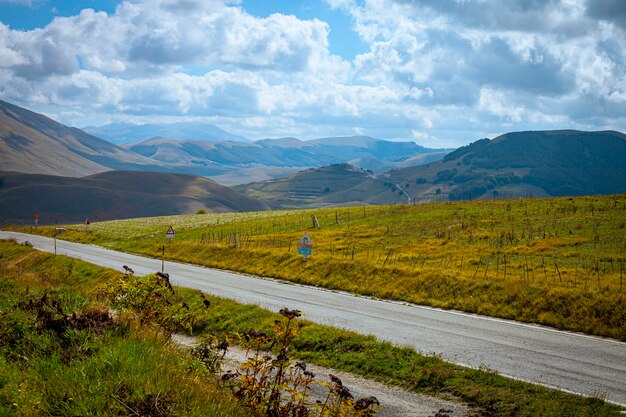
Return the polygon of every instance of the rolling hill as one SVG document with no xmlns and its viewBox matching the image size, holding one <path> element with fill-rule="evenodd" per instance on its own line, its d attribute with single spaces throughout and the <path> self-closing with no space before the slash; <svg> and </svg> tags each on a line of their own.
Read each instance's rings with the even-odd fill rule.
<svg viewBox="0 0 626 417">
<path fill-rule="evenodd" d="M 570 130 L 532 131 L 508 133 L 492 140 L 482 139 L 448 154 L 440 161 L 429 164 L 392 171 L 384 175 L 388 180 L 410 186 L 410 196 L 421 200 L 436 195 L 453 200 L 481 198 L 533 196 L 538 197 L 552 196 L 613 194 L 626 192 L 626 135 L 613 131 L 589 132 Z"/>
<path fill-rule="evenodd" d="M 92 136 L 78 129 L 65 126 L 45 116 L 0 100 L 0 159 L 2 170 L 30 173 L 71 176 L 82 176 L 114 169 L 128 169 L 151 164 L 150 160 L 104 140 Z"/>
<path fill-rule="evenodd" d="M 382 180 L 373 172 L 364 170 L 349 164 L 334 164 L 318 168 L 305 170 L 284 178 L 233 187 L 243 192 L 250 197 L 264 201 L 271 207 L 277 209 L 330 206 L 337 205 L 366 204 L 378 204 L 407 202 L 407 198 L 402 191 L 392 184 Z"/>
<path fill-rule="evenodd" d="M 102 220 L 193 213 L 202 209 L 215 212 L 255 211 L 267 209 L 267 205 L 203 177 L 179 174 L 133 171 L 110 171 L 78 178 L 7 172 L 0 173 L 0 222 L 6 223 L 22 221 L 31 224 L 35 213 L 40 213 L 40 223 L 49 224 L 57 222 L 76 222 L 88 217 L 92 220 Z"/>
</svg>

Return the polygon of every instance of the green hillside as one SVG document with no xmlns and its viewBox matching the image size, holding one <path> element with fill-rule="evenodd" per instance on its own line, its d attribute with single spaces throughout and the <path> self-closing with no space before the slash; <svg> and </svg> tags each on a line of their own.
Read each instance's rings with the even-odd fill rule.
<svg viewBox="0 0 626 417">
<path fill-rule="evenodd" d="M 319 168 L 306 170 L 284 178 L 236 186 L 235 189 L 244 192 L 249 196 L 266 202 L 273 208 L 297 208 L 331 206 L 331 205 L 372 204 L 402 201 L 402 194 L 392 187 L 386 186 L 373 172 L 360 169 L 348 164 L 335 164 Z"/>
<path fill-rule="evenodd" d="M 566 131 L 555 131 L 519 132 L 502 135 L 492 140 L 484 139 L 460 148 L 445 156 L 443 160 L 425 165 L 392 171 L 386 175 L 389 179 L 410 186 L 409 194 L 418 200 L 435 195 L 445 199 L 456 200 L 483 198 L 505 198 L 527 196 L 551 196 L 612 194 L 626 192 L 626 135 L 614 131 L 596 132 Z"/>
</svg>

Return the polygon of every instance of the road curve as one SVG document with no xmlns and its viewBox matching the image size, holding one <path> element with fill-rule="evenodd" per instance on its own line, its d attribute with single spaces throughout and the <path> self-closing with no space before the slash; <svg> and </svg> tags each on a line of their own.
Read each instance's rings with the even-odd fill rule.
<svg viewBox="0 0 626 417">
<path fill-rule="evenodd" d="M 483 366 L 507 376 L 540 384 L 579 394 L 604 396 L 610 402 L 626 406 L 626 344 L 613 340 L 557 330 L 550 328 L 458 312 L 361 297 L 346 293 L 337 292 L 185 264 L 166 261 L 165 268 L 174 284 L 199 289 L 205 292 L 249 304 L 255 304 L 274 311 L 285 306 L 302 310 L 308 320 L 373 335 L 398 345 L 409 346 L 423 353 L 434 353 L 451 362 L 475 368 Z M 161 261 L 114 251 L 95 246 L 57 240 L 57 253 L 121 271 L 123 265 L 129 265 L 139 276 L 154 272 L 161 269 Z M 13 238 L 20 242 L 29 240 L 37 250 L 53 252 L 53 239 L 34 235 L 0 231 L 0 239 Z"/>
</svg>

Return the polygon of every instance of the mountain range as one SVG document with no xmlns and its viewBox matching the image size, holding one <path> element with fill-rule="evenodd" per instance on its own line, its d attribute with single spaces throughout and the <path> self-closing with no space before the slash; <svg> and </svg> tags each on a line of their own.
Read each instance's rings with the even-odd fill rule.
<svg viewBox="0 0 626 417">
<path fill-rule="evenodd" d="M 248 143 L 231 141 L 223 142 L 212 142 L 196 140 L 180 140 L 158 137 L 136 143 L 125 145 L 126 149 L 162 164 L 192 167 L 199 172 L 211 172 L 210 176 L 217 181 L 226 184 L 235 184 L 274 178 L 307 168 L 347 162 L 357 166 L 381 172 L 394 168 L 398 168 L 441 159 L 449 150 L 433 150 L 422 147 L 412 142 L 391 142 L 364 136 L 325 138 L 303 141 L 295 138 L 267 139 Z M 235 169 L 238 178 L 229 177 Z"/>
<path fill-rule="evenodd" d="M 586 132 L 571 130 L 514 132 L 491 139 L 482 139 L 452 151 L 427 149 L 411 142 L 390 142 L 364 136 L 327 138 L 305 141 L 294 138 L 271 139 L 249 142 L 238 140 L 216 141 L 156 137 L 120 146 L 9 103 L 0 101 L 0 191 L 0 219 L 25 218 L 34 210 L 45 211 L 56 218 L 79 219 L 86 213 L 96 213 L 99 218 L 109 218 L 188 213 L 203 209 L 217 211 L 326 206 L 331 205 L 397 203 L 438 200 L 443 201 L 531 196 L 536 197 L 626 193 L 626 135 L 614 131 Z M 217 182 L 238 185 L 231 189 Z M 215 182 L 198 176 L 211 176 Z"/>
<path fill-rule="evenodd" d="M 117 144 L 125 144 L 139 141 L 155 137 L 162 137 L 192 139 L 207 141 L 249 141 L 241 136 L 232 134 L 212 124 L 197 122 L 178 122 L 169 124 L 145 124 L 113 123 L 102 126 L 87 126 L 81 129 L 92 135 Z"/>
<path fill-rule="evenodd" d="M 275 178 L 294 173 L 302 169 L 336 163 L 347 162 L 382 172 L 390 168 L 407 166 L 440 159 L 451 150 L 428 149 L 411 142 L 392 142 L 367 137 L 325 138 L 308 141 L 302 141 L 295 138 L 271 139 L 249 142 L 213 126 L 179 123 L 168 125 L 145 125 L 135 126 L 122 124 L 108 125 L 108 128 L 136 137 L 155 133 L 186 134 L 202 137 L 198 132 L 216 132 L 227 140 L 214 141 L 157 137 L 120 146 L 91 135 L 79 129 L 65 126 L 47 117 L 0 100 L 0 158 L 2 170 L 79 177 L 109 170 L 128 169 L 192 174 L 209 177 L 223 184 L 238 184 Z"/>
<path fill-rule="evenodd" d="M 421 201 L 449 201 L 494 198 L 541 197 L 572 195 L 615 194 L 626 192 L 626 135 L 615 131 L 585 132 L 571 130 L 533 131 L 508 133 L 492 140 L 483 139 L 449 153 L 442 160 L 417 166 L 391 170 L 380 175 L 345 163 L 305 171 L 283 178 L 241 185 L 234 188 L 252 197 L 264 200 L 273 208 L 312 207 L 360 202 L 367 204 L 394 204 Z"/>
</svg>

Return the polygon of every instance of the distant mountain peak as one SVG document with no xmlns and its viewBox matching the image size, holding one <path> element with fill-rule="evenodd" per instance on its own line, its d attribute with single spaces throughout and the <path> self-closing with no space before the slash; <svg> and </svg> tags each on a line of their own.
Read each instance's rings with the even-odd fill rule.
<svg viewBox="0 0 626 417">
<path fill-rule="evenodd" d="M 106 125 L 97 127 L 91 126 L 87 126 L 82 129 L 91 134 L 102 138 L 114 143 L 123 144 L 136 142 L 156 137 L 209 141 L 233 141 L 248 142 L 249 140 L 240 136 L 230 133 L 212 124 L 204 122 L 192 122 L 154 123 L 134 124 L 118 122 L 114 122 Z"/>
</svg>

